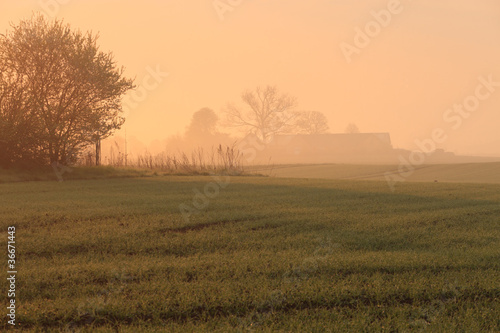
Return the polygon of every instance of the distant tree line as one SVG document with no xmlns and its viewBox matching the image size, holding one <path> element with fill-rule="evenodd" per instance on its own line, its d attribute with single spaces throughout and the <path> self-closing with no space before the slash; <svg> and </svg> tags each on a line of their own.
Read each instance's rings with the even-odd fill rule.
<svg viewBox="0 0 500 333">
<path fill-rule="evenodd" d="M 178 147 L 186 151 L 201 148 L 210 148 L 221 144 L 231 146 L 238 140 L 227 133 L 221 132 L 220 128 L 239 130 L 243 135 L 254 134 L 264 142 L 271 140 L 274 135 L 297 134 L 325 134 L 329 129 L 327 117 L 322 113 L 317 111 L 300 111 L 296 110 L 297 103 L 295 98 L 278 90 L 276 86 L 265 86 L 243 92 L 241 96 L 242 102 L 239 106 L 232 102 L 224 108 L 220 118 L 212 109 L 205 107 L 195 112 L 183 136 L 175 136 L 167 140 L 166 149 L 174 152 Z"/>
<path fill-rule="evenodd" d="M 125 122 L 121 114 L 121 96 L 134 87 L 132 79 L 123 78 L 123 68 L 118 68 L 111 53 L 100 52 L 97 43 L 98 36 L 71 30 L 69 26 L 60 21 L 49 22 L 41 15 L 35 15 L 29 20 L 22 21 L 0 37 L 0 166 L 7 167 L 14 165 L 29 166 L 53 163 L 69 163 L 85 148 L 109 136 Z"/>
</svg>

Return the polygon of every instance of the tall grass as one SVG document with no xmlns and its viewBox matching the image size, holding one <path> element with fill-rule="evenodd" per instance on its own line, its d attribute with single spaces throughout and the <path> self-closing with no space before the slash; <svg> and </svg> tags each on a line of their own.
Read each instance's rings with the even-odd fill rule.
<svg viewBox="0 0 500 333">
<path fill-rule="evenodd" d="M 119 145 L 115 143 L 115 146 L 110 148 L 110 152 L 103 160 L 104 165 L 116 167 L 128 167 L 174 173 L 202 174 L 205 173 L 221 173 L 238 175 L 244 173 L 241 152 L 236 148 L 234 144 L 230 146 L 226 145 L 212 146 L 210 150 L 199 147 L 188 153 L 184 152 L 171 153 L 163 152 L 156 154 L 148 152 L 134 156 L 129 156 L 125 153 L 121 151 Z M 76 164 L 83 166 L 88 166 L 95 165 L 95 152 L 90 150 L 83 153 Z"/>
</svg>

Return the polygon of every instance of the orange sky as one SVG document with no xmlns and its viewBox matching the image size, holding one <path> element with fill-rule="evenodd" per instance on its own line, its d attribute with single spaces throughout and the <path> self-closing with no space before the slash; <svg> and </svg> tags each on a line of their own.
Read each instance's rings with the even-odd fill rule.
<svg viewBox="0 0 500 333">
<path fill-rule="evenodd" d="M 220 0 L 215 3 L 234 4 L 221 20 L 212 0 L 3 0 L 0 15 L 0 31 L 5 32 L 11 22 L 30 17 L 33 11 L 44 11 L 50 16 L 62 18 L 74 28 L 99 32 L 101 50 L 113 52 L 118 63 L 126 67 L 126 75 L 137 78 L 136 84 L 141 85 L 150 68 L 170 73 L 158 84 L 148 79 L 150 89 L 144 97 L 128 114 L 127 133 L 146 143 L 183 132 L 193 113 L 203 107 L 210 107 L 219 113 L 228 102 L 239 102 L 241 91 L 269 84 L 277 85 L 280 90 L 298 97 L 299 109 L 321 111 L 327 115 L 332 132 L 343 132 L 348 123 L 355 122 L 362 132 L 390 132 L 395 147 L 415 149 L 415 140 L 429 139 L 434 128 L 442 128 L 449 138 L 439 146 L 454 152 L 500 156 L 500 85 L 455 129 L 442 118 L 446 110 L 474 95 L 481 76 L 500 82 L 500 2 L 496 0 L 356 0 Z M 375 27 L 379 24 L 380 32 L 375 31 L 367 44 L 347 62 L 340 45 L 355 45 L 356 28 Z M 394 8 L 389 20 L 380 25 L 371 13 Z"/>
</svg>

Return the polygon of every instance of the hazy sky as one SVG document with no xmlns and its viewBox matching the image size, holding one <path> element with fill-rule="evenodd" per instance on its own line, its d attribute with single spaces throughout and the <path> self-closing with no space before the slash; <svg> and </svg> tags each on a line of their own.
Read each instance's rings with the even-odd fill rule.
<svg viewBox="0 0 500 333">
<path fill-rule="evenodd" d="M 150 71 L 169 72 L 167 77 L 159 76 L 159 85 L 151 77 L 146 81 L 147 93 L 136 106 L 133 102 L 126 125 L 127 133 L 147 143 L 184 131 L 193 113 L 203 107 L 210 107 L 219 113 L 228 102 L 238 102 L 242 91 L 269 84 L 275 85 L 282 91 L 297 97 L 300 109 L 321 111 L 327 115 L 332 132 L 343 132 L 348 123 L 353 122 L 364 132 L 391 132 L 394 147 L 414 149 L 414 140 L 430 139 L 434 128 L 442 128 L 447 138 L 440 146 L 453 152 L 484 154 L 500 156 L 500 84 L 484 86 L 478 78 L 500 82 L 500 1 L 495 0 L 240 0 L 11 0 L 3 0 L 0 15 L 0 32 L 5 32 L 9 25 L 40 11 L 52 17 L 62 18 L 74 28 L 99 32 L 101 50 L 113 52 L 116 60 L 140 87 Z M 476 111 L 458 113 L 447 110 L 465 101 Z M 368 36 L 358 33 L 368 28 Z M 380 13 L 377 23 L 373 13 Z"/>
</svg>

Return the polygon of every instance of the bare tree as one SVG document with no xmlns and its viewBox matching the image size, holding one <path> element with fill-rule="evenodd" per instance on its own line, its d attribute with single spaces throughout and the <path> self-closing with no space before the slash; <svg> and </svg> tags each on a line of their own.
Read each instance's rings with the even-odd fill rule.
<svg viewBox="0 0 500 333">
<path fill-rule="evenodd" d="M 357 125 L 353 123 L 349 123 L 345 130 L 345 133 L 353 134 L 358 133 L 360 132 L 358 127 Z"/>
<path fill-rule="evenodd" d="M 261 140 L 266 141 L 274 135 L 282 133 L 291 133 L 297 113 L 291 111 L 296 105 L 296 99 L 286 94 L 280 93 L 275 86 L 267 86 L 264 88 L 259 87 L 254 91 L 246 91 L 241 95 L 243 102 L 247 105 L 245 109 L 237 107 L 232 104 L 228 105 L 225 111 L 226 117 L 226 126 L 240 128 L 247 132 L 256 134 Z"/>
<path fill-rule="evenodd" d="M 96 42 L 98 37 L 88 33 L 84 34 L 79 31 L 73 31 L 60 21 L 49 22 L 41 15 L 36 15 L 30 20 L 22 21 L 9 32 L 0 36 L 0 67 L 8 69 L 10 77 L 4 77 L 1 85 L 10 86 L 13 82 L 25 88 L 23 96 L 17 95 L 21 113 L 26 119 L 32 117 L 35 121 L 31 126 L 37 134 L 36 152 L 44 155 L 49 162 L 66 162 L 69 155 L 79 151 L 100 139 L 104 139 L 123 124 L 124 119 L 121 115 L 121 98 L 126 92 L 134 87 L 131 79 L 122 78 L 123 68 L 117 68 L 111 53 L 100 52 Z M 3 93 L 10 90 L 2 88 Z"/>
<path fill-rule="evenodd" d="M 296 124 L 297 132 L 303 134 L 321 134 L 326 133 L 329 129 L 328 120 L 324 114 L 320 112 L 316 111 L 304 111 L 297 114 Z"/>
</svg>

